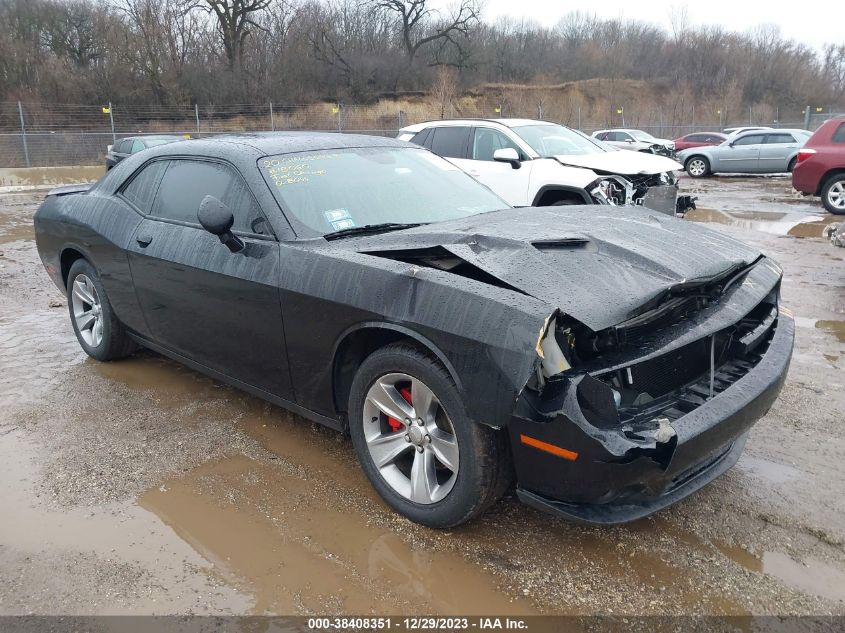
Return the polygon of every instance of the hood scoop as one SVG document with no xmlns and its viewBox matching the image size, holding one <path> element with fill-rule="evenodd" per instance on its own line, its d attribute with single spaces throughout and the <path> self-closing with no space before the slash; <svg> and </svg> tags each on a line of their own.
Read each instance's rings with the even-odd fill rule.
<svg viewBox="0 0 845 633">
<path fill-rule="evenodd" d="M 596 245 L 586 238 L 566 238 L 560 239 L 534 241 L 530 243 L 538 250 L 543 251 L 551 251 L 584 250 L 595 252 L 598 250 Z"/>
</svg>

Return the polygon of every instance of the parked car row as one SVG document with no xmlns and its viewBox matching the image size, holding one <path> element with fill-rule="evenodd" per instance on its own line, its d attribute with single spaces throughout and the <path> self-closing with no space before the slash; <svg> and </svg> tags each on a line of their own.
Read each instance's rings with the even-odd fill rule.
<svg viewBox="0 0 845 633">
<path fill-rule="evenodd" d="M 664 213 L 681 215 L 695 206 L 693 197 L 678 194 L 677 172 L 683 170 L 694 179 L 720 173 L 785 173 L 801 167 L 793 177 L 794 188 L 808 195 L 820 196 L 826 209 L 832 213 L 845 213 L 845 127 L 841 119 L 832 119 L 812 135 L 806 130 L 754 126 L 726 128 L 725 133 L 709 132 L 691 133 L 674 140 L 660 139 L 636 129 L 597 130 L 591 137 L 577 130 L 549 122 L 524 119 L 457 119 L 425 122 L 401 128 L 397 138 L 423 146 L 462 169 L 514 206 L 554 206 L 577 204 L 639 205 Z M 128 136 L 107 149 L 106 165 L 107 171 L 124 159 L 145 149 L 182 140 L 176 135 Z"/>
</svg>

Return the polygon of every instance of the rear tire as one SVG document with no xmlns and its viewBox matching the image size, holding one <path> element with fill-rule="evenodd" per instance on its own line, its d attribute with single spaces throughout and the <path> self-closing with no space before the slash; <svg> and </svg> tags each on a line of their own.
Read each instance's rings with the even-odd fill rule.
<svg viewBox="0 0 845 633">
<path fill-rule="evenodd" d="M 787 169 L 789 173 L 792 173 L 797 163 L 797 157 L 791 160 L 788 164 L 788 168 Z"/>
<path fill-rule="evenodd" d="M 362 469 L 380 496 L 396 511 L 417 523 L 434 528 L 451 528 L 476 517 L 502 496 L 509 486 L 512 470 L 504 434 L 472 421 L 467 417 L 461 397 L 449 374 L 438 361 L 406 343 L 396 343 L 377 350 L 363 361 L 353 381 L 349 399 L 349 431 Z M 390 417 L 384 411 L 384 405 L 396 408 L 396 416 Z M 432 475 L 421 485 L 420 473 L 424 468 Z"/>
<path fill-rule="evenodd" d="M 137 346 L 127 334 L 123 326 L 116 317 L 108 299 L 105 289 L 95 268 L 86 259 L 78 259 L 73 263 L 68 274 L 66 295 L 71 323 L 80 346 L 91 357 L 101 361 L 108 361 L 126 357 L 136 350 Z"/>
<path fill-rule="evenodd" d="M 708 159 L 702 156 L 693 156 L 686 161 L 685 166 L 685 170 L 692 178 L 700 178 L 708 176 L 710 173 L 710 165 Z"/>
<path fill-rule="evenodd" d="M 823 205 L 828 212 L 833 214 L 840 215 L 845 214 L 845 173 L 839 173 L 829 178 L 824 184 L 820 193 Z"/>
</svg>

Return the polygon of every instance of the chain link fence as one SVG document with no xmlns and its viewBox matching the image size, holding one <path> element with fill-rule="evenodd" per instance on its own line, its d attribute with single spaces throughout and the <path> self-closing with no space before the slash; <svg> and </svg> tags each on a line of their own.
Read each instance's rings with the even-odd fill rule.
<svg viewBox="0 0 845 633">
<path fill-rule="evenodd" d="M 108 146 L 127 136 L 159 134 L 175 134 L 195 138 L 225 133 L 297 130 L 328 131 L 394 136 L 401 127 L 422 121 L 443 118 L 537 118 L 561 123 L 590 132 L 606 126 L 607 113 L 590 111 L 583 107 L 549 108 L 538 106 L 517 108 L 495 104 L 471 106 L 420 101 L 391 105 L 348 105 L 340 103 L 320 103 L 303 105 L 249 104 L 224 106 L 204 105 L 166 107 L 162 106 L 114 104 L 92 105 L 0 102 L 0 168 L 93 165 L 103 164 Z M 729 125 L 772 125 L 813 129 L 834 114 L 814 115 L 790 122 L 755 121 L 752 112 L 743 120 L 704 124 L 671 122 L 660 111 L 626 112 L 613 125 L 617 127 L 636 127 L 661 138 L 675 138 L 694 131 L 716 131 Z"/>
</svg>

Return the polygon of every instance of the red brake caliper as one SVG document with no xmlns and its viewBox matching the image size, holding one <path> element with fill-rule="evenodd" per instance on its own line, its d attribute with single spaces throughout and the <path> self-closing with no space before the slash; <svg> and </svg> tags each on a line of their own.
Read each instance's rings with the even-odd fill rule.
<svg viewBox="0 0 845 633">
<path fill-rule="evenodd" d="M 396 432 L 405 427 L 400 420 L 392 417 L 388 417 L 387 422 L 393 432 Z M 412 401 L 411 391 L 410 388 L 404 387 L 399 390 L 399 391 L 402 396 L 409 404 L 413 404 Z"/>
</svg>

